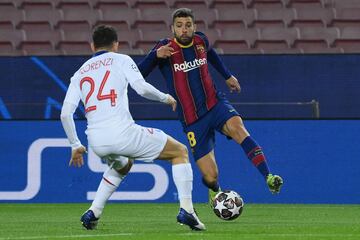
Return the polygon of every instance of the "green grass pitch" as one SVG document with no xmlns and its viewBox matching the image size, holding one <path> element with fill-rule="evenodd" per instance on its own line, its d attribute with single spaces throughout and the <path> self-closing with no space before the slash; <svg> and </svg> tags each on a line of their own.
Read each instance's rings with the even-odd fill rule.
<svg viewBox="0 0 360 240">
<path fill-rule="evenodd" d="M 1 203 L 0 208 L 0 240 L 11 239 L 123 239 L 129 240 L 134 239 L 154 240 L 161 239 L 167 240 L 184 239 L 208 240 L 215 239 L 228 239 L 255 240 L 264 239 L 268 240 L 297 239 L 334 239 L 338 240 L 351 239 L 356 240 L 360 239 L 360 205 L 319 205 L 281 204 L 246 204 L 243 213 L 238 219 L 228 222 L 218 219 L 207 204 L 194 204 L 201 219 L 206 225 L 208 231 L 200 232 L 191 231 L 188 227 L 176 224 L 176 217 L 178 209 L 178 204 L 134 203 L 114 203 L 108 204 L 96 230 L 90 231 L 83 229 L 79 220 L 82 213 L 89 207 L 89 203 L 83 204 L 15 204 Z"/>
</svg>

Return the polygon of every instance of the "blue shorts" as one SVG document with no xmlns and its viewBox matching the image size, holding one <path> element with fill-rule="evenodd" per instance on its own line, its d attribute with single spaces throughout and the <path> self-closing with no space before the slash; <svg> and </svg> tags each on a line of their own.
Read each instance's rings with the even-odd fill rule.
<svg viewBox="0 0 360 240">
<path fill-rule="evenodd" d="M 214 149 L 215 143 L 215 129 L 222 134 L 222 129 L 226 122 L 231 118 L 235 116 L 239 116 L 239 114 L 229 102 L 225 99 L 219 99 L 219 102 L 207 113 L 194 123 L 188 126 L 184 126 L 184 130 L 187 136 L 195 161 L 196 161 L 210 152 Z"/>
</svg>

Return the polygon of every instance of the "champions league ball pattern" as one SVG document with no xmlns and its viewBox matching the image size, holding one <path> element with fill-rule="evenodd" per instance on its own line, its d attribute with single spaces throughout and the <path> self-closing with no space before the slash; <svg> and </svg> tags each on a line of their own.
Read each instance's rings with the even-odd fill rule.
<svg viewBox="0 0 360 240">
<path fill-rule="evenodd" d="M 239 194 L 234 191 L 230 190 L 226 190 L 218 193 L 215 197 L 213 201 L 213 210 L 216 215 L 221 219 L 226 220 L 233 220 L 239 217 L 242 213 L 244 204 L 243 200 Z"/>
</svg>

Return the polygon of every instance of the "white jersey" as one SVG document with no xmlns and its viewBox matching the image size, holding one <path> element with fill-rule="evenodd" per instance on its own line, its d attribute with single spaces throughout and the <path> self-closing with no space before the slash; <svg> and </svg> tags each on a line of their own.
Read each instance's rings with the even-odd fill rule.
<svg viewBox="0 0 360 240">
<path fill-rule="evenodd" d="M 163 102 L 167 102 L 167 95 L 159 91 L 149 84 L 145 82 L 135 63 L 129 56 L 111 52 L 105 52 L 101 54 L 93 57 L 84 63 L 72 78 L 64 101 L 64 105 L 67 103 L 77 106 L 80 100 L 84 103 L 86 116 L 88 124 L 86 132 L 90 146 L 98 146 L 111 145 L 119 142 L 122 133 L 135 123 L 129 111 L 129 106 L 127 92 L 128 84 L 139 94 L 149 99 Z M 66 125 L 63 120 L 64 129 L 66 130 Z M 68 128 L 67 135 L 72 130 Z"/>
</svg>

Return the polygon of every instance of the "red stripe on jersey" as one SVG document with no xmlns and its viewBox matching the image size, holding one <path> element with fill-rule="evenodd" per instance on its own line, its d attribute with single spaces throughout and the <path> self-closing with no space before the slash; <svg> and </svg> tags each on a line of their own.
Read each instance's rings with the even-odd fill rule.
<svg viewBox="0 0 360 240">
<path fill-rule="evenodd" d="M 216 97 L 216 91 L 211 77 L 208 70 L 208 64 L 204 64 L 200 66 L 200 79 L 202 83 L 202 85 L 206 98 L 206 105 L 208 110 L 210 110 L 218 101 Z M 206 45 L 204 40 L 200 37 L 196 35 L 194 37 L 194 47 L 197 58 L 198 59 L 207 59 L 206 49 Z"/>
<path fill-rule="evenodd" d="M 198 119 L 196 112 L 196 107 L 194 99 L 192 95 L 191 90 L 189 85 L 187 73 L 182 71 L 175 71 L 174 64 L 180 64 L 184 63 L 185 59 L 183 55 L 181 47 L 176 43 L 172 40 L 170 40 L 171 44 L 170 46 L 174 49 L 174 52 L 178 52 L 177 54 L 173 54 L 170 59 L 173 77 L 175 91 L 181 105 L 183 112 L 186 125 L 188 125 L 194 122 Z"/>
</svg>

